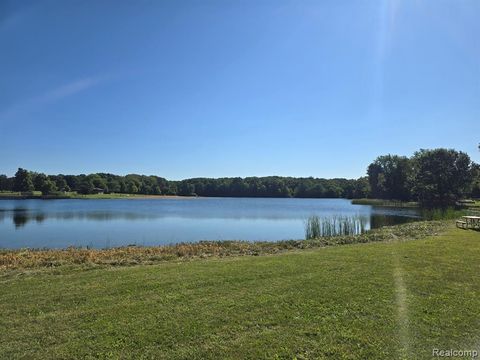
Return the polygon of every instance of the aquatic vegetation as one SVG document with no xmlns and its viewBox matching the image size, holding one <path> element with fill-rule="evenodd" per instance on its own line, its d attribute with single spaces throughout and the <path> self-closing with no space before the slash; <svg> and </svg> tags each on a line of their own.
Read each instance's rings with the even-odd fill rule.
<svg viewBox="0 0 480 360">
<path fill-rule="evenodd" d="M 362 234 L 366 231 L 366 227 L 368 222 L 367 217 L 358 215 L 356 216 L 337 216 L 322 218 L 317 217 L 319 216 L 312 216 L 307 219 L 305 226 L 305 237 L 307 240 L 312 239 L 317 239 L 321 237 L 334 236 L 357 235 Z"/>
<path fill-rule="evenodd" d="M 326 236 L 307 240 L 289 240 L 274 242 L 220 241 L 204 241 L 197 243 L 183 243 L 172 245 L 151 247 L 129 246 L 106 249 L 72 248 L 64 249 L 38 249 L 0 250 L 0 271 L 4 270 L 44 268 L 54 268 L 64 266 L 124 266 L 144 264 L 153 264 L 168 261 L 180 261 L 200 258 L 242 256 L 254 256 L 279 253 L 299 249 L 309 249 L 347 244 L 403 240 L 411 240 L 439 234 L 455 224 L 451 221 L 420 221 L 411 223 L 371 230 L 359 235 Z"/>
<path fill-rule="evenodd" d="M 421 237 L 419 241 L 404 242 L 402 237 L 388 244 L 383 243 L 324 248 L 315 250 L 285 252 L 280 255 L 191 261 L 178 259 L 167 263 L 122 267 L 80 265 L 47 269 L 0 271 L 2 291 L 0 291 L 1 359 L 134 359 L 138 358 L 167 359 L 240 358 L 261 359 L 432 359 L 432 348 L 437 344 L 461 348 L 466 344 L 477 344 L 480 294 L 480 233 L 449 228 L 441 237 Z M 421 233 L 427 228 L 433 230 L 432 224 L 414 223 L 411 228 L 402 226 L 369 232 L 358 237 L 366 240 L 366 235 L 387 236 L 400 235 L 404 232 Z M 397 333 L 408 320 L 408 331 L 403 339 L 410 342 L 405 357 Z M 304 241 L 297 244 L 320 244 L 320 241 Z M 284 246 L 295 246 L 290 241 Z"/>
</svg>

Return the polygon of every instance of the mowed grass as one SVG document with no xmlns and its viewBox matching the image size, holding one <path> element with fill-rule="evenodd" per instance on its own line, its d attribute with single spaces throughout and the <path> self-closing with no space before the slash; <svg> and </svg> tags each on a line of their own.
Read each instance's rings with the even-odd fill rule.
<svg viewBox="0 0 480 360">
<path fill-rule="evenodd" d="M 21 272 L 2 272 L 0 278 L 0 357 L 7 359 L 106 358 L 137 359 L 274 358 L 397 359 L 432 359 L 432 349 L 478 349 L 480 345 L 480 233 L 450 228 L 442 235 L 417 240 L 348 245 L 310 250 L 301 250 L 273 255 L 185 261 L 125 267 L 79 268 L 72 267 Z"/>
</svg>

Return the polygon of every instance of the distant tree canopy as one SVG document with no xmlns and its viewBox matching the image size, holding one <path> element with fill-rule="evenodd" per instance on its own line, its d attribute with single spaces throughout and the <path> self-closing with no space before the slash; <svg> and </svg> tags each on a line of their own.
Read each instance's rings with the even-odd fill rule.
<svg viewBox="0 0 480 360">
<path fill-rule="evenodd" d="M 371 190 L 371 197 L 385 199 L 409 200 L 418 201 L 424 205 L 448 205 L 463 197 L 478 196 L 480 189 L 480 170 L 478 165 L 472 162 L 467 154 L 451 149 L 420 150 L 410 158 L 393 155 L 380 156 L 374 162 L 369 165 L 367 172 Z"/>
<path fill-rule="evenodd" d="M 24 169 L 20 168 L 19 168 L 15 175 L 13 182 L 13 190 L 23 192 L 30 192 L 34 190 L 34 187 L 32 173 Z"/>
<path fill-rule="evenodd" d="M 48 175 L 32 172 L 19 168 L 15 176 L 10 178 L 0 174 L 0 191 L 17 191 L 22 192 L 41 191 L 44 195 L 57 194 L 69 191 L 74 191 L 81 194 L 90 194 L 95 192 L 164 195 L 236 197 L 286 197 L 309 198 L 366 198 L 393 199 L 405 201 L 419 201 L 425 205 L 444 205 L 449 204 L 462 197 L 480 197 L 480 165 L 473 163 L 467 154 L 450 149 L 419 150 L 410 158 L 394 155 L 381 155 L 368 166 L 367 172 L 368 176 L 357 179 L 335 179 L 280 177 L 281 176 L 234 178 L 195 178 L 178 181 L 169 181 L 161 177 L 132 174 L 121 176 L 105 173 L 73 175 Z"/>
<path fill-rule="evenodd" d="M 302 178 L 272 176 L 267 177 L 227 178 L 212 179 L 210 178 L 196 178 L 175 182 L 179 195 L 188 195 L 195 194 L 201 196 L 244 197 L 289 197 L 312 198 L 358 198 L 368 196 L 368 191 L 365 180 L 330 179 Z"/>
<path fill-rule="evenodd" d="M 0 190 L 8 191 L 12 191 L 13 189 L 13 178 L 9 178 L 5 175 L 0 175 Z"/>
<path fill-rule="evenodd" d="M 0 176 L 0 191 L 18 191 L 22 192 L 41 191 L 44 195 L 57 194 L 67 191 L 75 191 L 81 194 L 89 194 L 100 191 L 107 193 L 121 193 L 155 195 L 165 194 L 163 195 L 238 197 L 291 197 L 314 198 L 360 198 L 369 196 L 369 186 L 367 178 L 363 177 L 357 180 L 338 179 L 299 178 L 274 176 L 268 177 L 226 178 L 196 178 L 177 181 L 169 181 L 160 177 L 139 175 L 133 174 L 122 176 L 104 173 L 73 175 L 47 175 L 20 169 L 13 178 L 9 178 L 4 175 Z"/>
</svg>

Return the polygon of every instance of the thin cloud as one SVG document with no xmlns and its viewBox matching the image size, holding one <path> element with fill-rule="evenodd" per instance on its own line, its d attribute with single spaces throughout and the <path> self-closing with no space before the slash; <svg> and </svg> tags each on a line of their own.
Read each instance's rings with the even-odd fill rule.
<svg viewBox="0 0 480 360">
<path fill-rule="evenodd" d="M 58 87 L 43 94 L 29 99 L 21 103 L 18 103 L 0 113 L 0 119 L 5 121 L 19 116 L 20 115 L 24 115 L 37 110 L 45 106 L 56 103 L 63 99 L 81 92 L 93 87 L 103 80 L 99 77 L 87 77 Z"/>
<path fill-rule="evenodd" d="M 75 94 L 85 90 L 94 86 L 99 83 L 100 79 L 91 77 L 78 80 L 74 82 L 61 86 L 49 92 L 42 96 L 36 98 L 35 102 L 39 104 L 47 104 L 56 102 L 64 98 Z"/>
</svg>

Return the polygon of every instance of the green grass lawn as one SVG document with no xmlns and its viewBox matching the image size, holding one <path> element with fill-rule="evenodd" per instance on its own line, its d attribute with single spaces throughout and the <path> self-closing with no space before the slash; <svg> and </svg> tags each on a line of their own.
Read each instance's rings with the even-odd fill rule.
<svg viewBox="0 0 480 360">
<path fill-rule="evenodd" d="M 22 193 L 21 192 L 5 191 L 0 191 L 0 198 L 5 197 L 21 197 L 22 195 Z M 32 191 L 31 194 L 31 196 L 40 196 L 42 195 L 41 191 Z"/>
<path fill-rule="evenodd" d="M 299 250 L 275 255 L 217 258 L 124 267 L 61 267 L 54 269 L 2 272 L 0 276 L 0 357 L 6 359 L 105 358 L 192 359 L 215 358 L 287 358 L 384 359 L 388 358 L 431 359 L 432 349 L 478 349 L 480 345 L 480 233 L 450 228 L 442 235 L 418 240 L 336 246 L 311 250 Z"/>
</svg>

